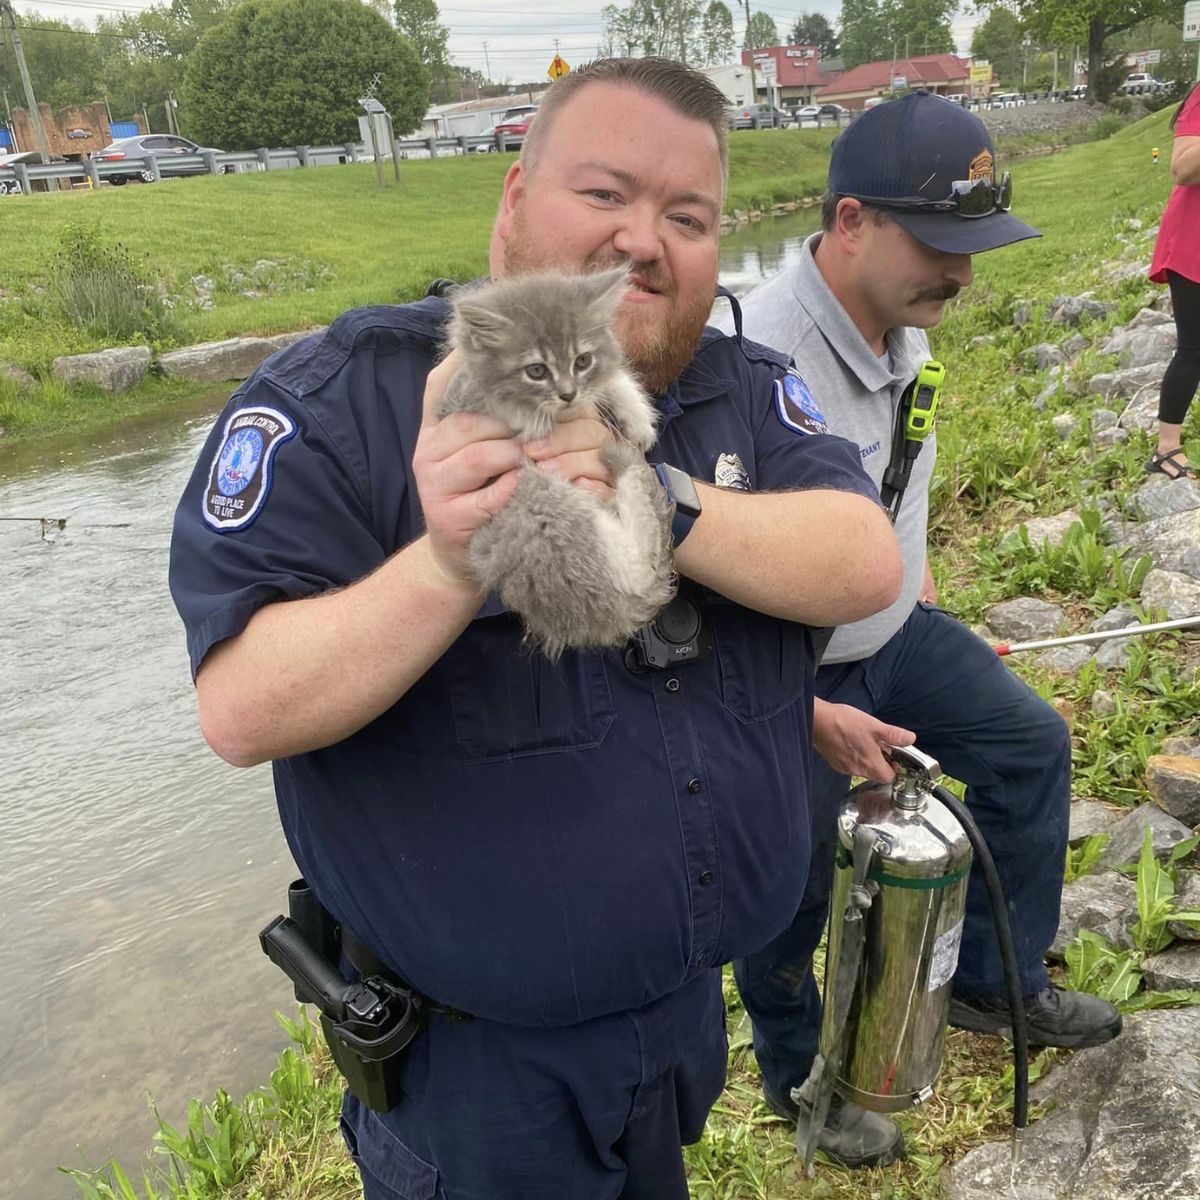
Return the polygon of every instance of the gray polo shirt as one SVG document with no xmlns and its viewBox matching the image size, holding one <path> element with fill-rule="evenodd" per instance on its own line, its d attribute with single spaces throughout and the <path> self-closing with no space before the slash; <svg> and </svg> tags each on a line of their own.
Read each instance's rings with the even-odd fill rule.
<svg viewBox="0 0 1200 1200">
<path fill-rule="evenodd" d="M 752 290 L 741 301 L 744 337 L 792 356 L 814 399 L 823 412 L 830 431 L 859 444 L 864 469 L 878 488 L 889 461 L 896 410 L 903 392 L 929 354 L 928 342 L 922 330 L 904 327 L 889 331 L 885 356 L 876 355 L 831 292 L 812 257 L 821 234 L 806 239 L 800 261 Z M 915 462 L 895 527 L 905 569 L 899 599 L 887 609 L 864 620 L 837 628 L 823 659 L 825 663 L 858 661 L 874 654 L 900 629 L 919 597 L 925 563 L 929 489 L 936 453 L 935 435 L 930 435 Z M 713 322 L 732 334 L 732 315 L 724 313 Z"/>
</svg>

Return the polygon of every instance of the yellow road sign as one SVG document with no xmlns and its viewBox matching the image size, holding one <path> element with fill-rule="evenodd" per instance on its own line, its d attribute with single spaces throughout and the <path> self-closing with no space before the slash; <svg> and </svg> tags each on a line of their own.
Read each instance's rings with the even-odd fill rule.
<svg viewBox="0 0 1200 1200">
<path fill-rule="evenodd" d="M 550 78 L 555 81 L 569 73 L 570 69 L 569 65 L 558 55 L 556 55 L 549 66 L 547 73 Z"/>
<path fill-rule="evenodd" d="M 980 61 L 973 64 L 970 68 L 970 83 L 972 87 L 988 86 L 992 77 L 992 68 L 990 62 Z"/>
</svg>

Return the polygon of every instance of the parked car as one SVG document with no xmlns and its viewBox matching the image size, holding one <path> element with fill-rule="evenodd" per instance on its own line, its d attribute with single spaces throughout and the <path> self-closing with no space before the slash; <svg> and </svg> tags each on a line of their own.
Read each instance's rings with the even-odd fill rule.
<svg viewBox="0 0 1200 1200">
<path fill-rule="evenodd" d="M 819 116 L 825 119 L 832 118 L 839 119 L 850 116 L 850 110 L 842 105 L 834 103 L 825 103 L 819 106 Z"/>
<path fill-rule="evenodd" d="M 1151 94 L 1163 90 L 1165 85 L 1148 73 L 1132 73 L 1126 77 L 1119 90 L 1126 95 L 1136 95 Z"/>
<path fill-rule="evenodd" d="M 0 168 L 9 167 L 17 163 L 33 164 L 43 162 L 40 153 L 35 151 L 0 153 Z M 23 191 L 19 179 L 14 178 L 10 180 L 0 179 L 0 195 L 19 195 Z M 56 180 L 35 180 L 31 182 L 31 189 L 41 192 L 54 190 L 59 186 Z M 63 163 L 65 159 L 58 156 L 51 156 L 51 163 Z"/>
<path fill-rule="evenodd" d="M 1085 101 L 1087 94 L 1087 84 L 1081 84 L 1068 89 L 1063 96 L 1063 101 Z"/>
<path fill-rule="evenodd" d="M 503 134 L 514 148 L 522 143 L 537 112 L 537 105 L 525 105 L 508 109 L 498 123 L 489 131 L 493 134 Z"/>
<path fill-rule="evenodd" d="M 747 129 L 756 127 L 765 128 L 773 127 L 782 128 L 789 124 L 788 114 L 768 103 L 756 103 L 740 106 L 735 106 L 728 109 L 730 129 Z"/>
<path fill-rule="evenodd" d="M 803 105 L 792 110 L 792 116 L 794 121 L 798 126 L 802 121 L 815 120 L 821 115 L 821 106 L 815 105 Z"/>
<path fill-rule="evenodd" d="M 163 178 L 208 173 L 203 162 L 186 163 L 175 161 L 186 156 L 196 156 L 210 151 L 222 153 L 214 148 L 201 146 L 185 138 L 170 135 L 150 134 L 116 140 L 92 155 L 92 162 L 109 163 L 130 160 L 131 173 L 104 176 L 113 184 L 119 186 L 133 179 L 154 182 L 154 172 L 142 161 L 149 155 L 156 159 L 160 174 Z M 232 173 L 233 167 L 222 166 L 219 173 Z"/>
</svg>

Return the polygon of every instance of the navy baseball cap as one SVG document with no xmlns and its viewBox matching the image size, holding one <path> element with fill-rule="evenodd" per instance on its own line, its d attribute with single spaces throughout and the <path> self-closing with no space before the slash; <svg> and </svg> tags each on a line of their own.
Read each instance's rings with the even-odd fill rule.
<svg viewBox="0 0 1200 1200">
<path fill-rule="evenodd" d="M 830 195 L 850 196 L 887 211 L 890 218 L 923 244 L 947 253 L 972 254 L 1042 235 L 1007 212 L 1012 194 L 1008 174 L 996 179 L 994 145 L 983 121 L 960 106 L 925 91 L 915 91 L 899 99 L 883 103 L 859 115 L 833 142 L 827 186 Z"/>
</svg>

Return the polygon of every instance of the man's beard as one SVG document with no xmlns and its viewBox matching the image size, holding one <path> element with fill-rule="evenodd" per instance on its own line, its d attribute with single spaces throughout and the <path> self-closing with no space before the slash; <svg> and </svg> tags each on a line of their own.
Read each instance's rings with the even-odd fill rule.
<svg viewBox="0 0 1200 1200">
<path fill-rule="evenodd" d="M 642 264 L 610 255 L 592 256 L 585 260 L 583 270 L 590 273 L 624 265 L 670 302 L 665 325 L 655 330 L 648 328 L 636 306 L 623 304 L 616 315 L 615 330 L 630 367 L 646 391 L 652 395 L 661 395 L 691 361 L 712 307 L 713 297 L 704 294 L 680 307 L 675 283 L 660 270 L 657 264 Z M 505 272 L 510 275 L 553 269 L 561 264 L 548 261 L 537 251 L 518 210 L 504 244 Z"/>
</svg>

